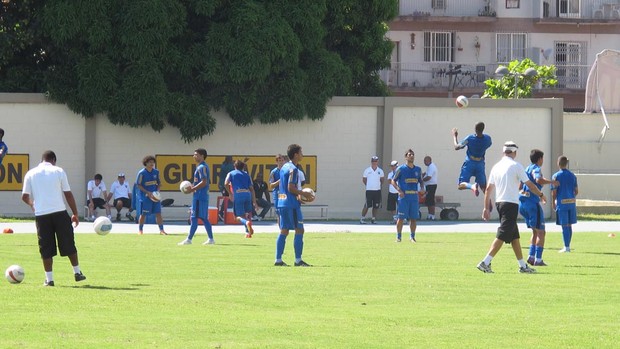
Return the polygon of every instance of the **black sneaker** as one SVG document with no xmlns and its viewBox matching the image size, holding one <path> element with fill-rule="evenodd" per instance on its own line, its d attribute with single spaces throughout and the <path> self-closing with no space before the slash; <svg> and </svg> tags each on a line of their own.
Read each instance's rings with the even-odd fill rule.
<svg viewBox="0 0 620 349">
<path fill-rule="evenodd" d="M 55 286 L 54 283 L 54 281 L 49 281 L 45 280 L 43 286 L 49 287 L 47 286 L 51 287 Z"/>
<path fill-rule="evenodd" d="M 288 264 L 287 264 L 283 261 L 279 261 L 281 262 L 276 262 L 275 261 L 274 266 L 288 266 Z"/>
<path fill-rule="evenodd" d="M 300 262 L 296 262 L 293 264 L 297 267 L 311 267 L 311 265 L 307 263 L 302 260 Z"/>
<path fill-rule="evenodd" d="M 75 273 L 74 275 L 76 283 L 77 282 L 82 281 L 86 279 L 86 277 L 80 272 L 81 273 Z"/>
</svg>

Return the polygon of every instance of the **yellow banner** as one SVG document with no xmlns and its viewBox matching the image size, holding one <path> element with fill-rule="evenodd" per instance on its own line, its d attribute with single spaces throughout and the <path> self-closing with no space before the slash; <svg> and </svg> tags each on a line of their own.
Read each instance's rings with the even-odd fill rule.
<svg viewBox="0 0 620 349">
<path fill-rule="evenodd" d="M 7 154 L 4 158 L 0 167 L 0 191 L 21 191 L 23 186 L 23 180 L 29 168 L 29 154 Z"/>
<path fill-rule="evenodd" d="M 197 165 L 191 155 L 156 155 L 156 167 L 160 171 L 161 191 L 178 191 L 181 182 L 185 180 L 193 181 L 193 174 Z M 247 164 L 248 172 L 253 181 L 261 173 L 264 181 L 268 183 L 269 175 L 273 168 L 277 167 L 274 156 L 233 155 L 233 160 L 242 160 Z M 305 175 L 306 179 L 304 187 L 309 187 L 316 191 L 317 175 L 317 156 L 305 155 L 300 164 Z M 211 181 L 209 190 L 214 193 L 219 191 L 218 185 L 221 169 L 225 156 L 219 155 L 209 155 L 206 160 L 210 170 Z"/>
</svg>

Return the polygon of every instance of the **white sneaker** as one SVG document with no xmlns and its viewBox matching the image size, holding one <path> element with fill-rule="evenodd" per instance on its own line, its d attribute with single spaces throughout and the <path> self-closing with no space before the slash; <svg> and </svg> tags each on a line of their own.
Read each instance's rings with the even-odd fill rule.
<svg viewBox="0 0 620 349">
<path fill-rule="evenodd" d="M 215 243 L 214 239 L 209 239 L 202 244 L 204 245 L 214 245 Z"/>
<path fill-rule="evenodd" d="M 192 244 L 192 241 L 188 239 L 183 240 L 182 242 L 178 243 L 179 246 L 184 245 L 188 245 Z"/>
<path fill-rule="evenodd" d="M 367 224 L 364 219 L 365 218 L 361 218 L 360 220 L 360 224 Z"/>
<path fill-rule="evenodd" d="M 571 249 L 566 247 L 563 248 L 557 252 L 561 253 L 570 253 L 571 251 Z"/>
<path fill-rule="evenodd" d="M 253 216 L 252 219 L 253 221 L 257 221 L 260 220 L 258 216 Z"/>
<path fill-rule="evenodd" d="M 108 219 L 112 220 L 112 216 L 111 215 L 107 215 L 107 217 Z"/>
</svg>

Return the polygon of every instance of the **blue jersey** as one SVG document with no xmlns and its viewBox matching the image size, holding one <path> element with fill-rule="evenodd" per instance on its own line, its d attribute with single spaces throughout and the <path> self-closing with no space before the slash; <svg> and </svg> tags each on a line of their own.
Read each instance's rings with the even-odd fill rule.
<svg viewBox="0 0 620 349">
<path fill-rule="evenodd" d="M 280 169 L 276 167 L 271 172 L 269 178 L 269 183 L 271 184 L 279 180 L 280 178 Z M 273 195 L 272 195 L 274 202 L 274 206 L 277 207 L 278 197 L 279 190 L 277 185 L 273 190 Z"/>
<path fill-rule="evenodd" d="M 201 201 L 208 201 L 209 199 L 210 172 L 208 165 L 203 160 L 197 167 L 194 173 L 193 185 L 196 185 L 202 181 L 206 180 L 207 185 L 204 187 L 198 190 L 193 193 L 193 199 Z"/>
<path fill-rule="evenodd" d="M 542 190 L 542 185 L 537 183 L 537 179 L 542 178 L 541 169 L 537 164 L 530 164 L 525 170 L 526 173 L 530 181 L 536 185 L 539 190 Z M 520 202 L 530 202 L 536 204 L 540 202 L 540 197 L 537 195 L 532 193 L 529 187 L 525 184 L 523 185 L 522 194 L 519 198 Z"/>
<path fill-rule="evenodd" d="M 228 178 L 232 186 L 233 194 L 233 201 L 237 201 L 239 199 L 251 199 L 251 192 L 250 190 L 253 186 L 252 181 L 248 173 L 238 170 L 233 170 L 228 174 Z"/>
<path fill-rule="evenodd" d="M 479 137 L 475 134 L 471 134 L 461 141 L 459 145 L 467 147 L 466 154 L 466 161 L 484 161 L 485 154 L 487 149 L 492 145 L 491 137 L 487 134 L 483 134 L 482 137 Z"/>
<path fill-rule="evenodd" d="M 296 208 L 300 207 L 300 203 L 295 195 L 289 192 L 289 183 L 295 184 L 295 188 L 299 181 L 299 170 L 292 162 L 288 162 L 281 168 L 279 177 L 280 179 L 279 192 L 278 196 L 277 207 L 281 208 L 284 207 Z"/>
<path fill-rule="evenodd" d="M 558 211 L 567 210 L 574 210 L 576 206 L 575 190 L 578 186 L 576 176 L 572 172 L 567 169 L 563 169 L 553 174 L 552 179 L 557 181 L 561 184 L 558 186 L 552 186 L 551 188 L 556 190 L 556 208 Z"/>
<path fill-rule="evenodd" d="M 416 166 L 410 167 L 405 164 L 398 166 L 394 175 L 393 180 L 397 183 L 399 188 L 405 193 L 404 197 L 399 197 L 399 200 L 413 201 L 418 202 L 419 200 L 418 193 L 420 186 L 422 182 L 422 171 L 420 167 Z"/>
<path fill-rule="evenodd" d="M 155 168 L 150 172 L 144 167 L 138 174 L 136 183 L 142 186 L 146 191 L 150 192 L 157 191 L 160 184 L 159 171 Z M 146 198 L 146 194 L 140 190 L 139 193 L 141 199 Z"/>
<path fill-rule="evenodd" d="M 8 152 L 8 146 L 2 141 L 0 141 L 0 149 L 4 150 L 3 151 L 2 155 L 0 155 L 0 165 L 1 165 L 5 156 Z"/>
</svg>

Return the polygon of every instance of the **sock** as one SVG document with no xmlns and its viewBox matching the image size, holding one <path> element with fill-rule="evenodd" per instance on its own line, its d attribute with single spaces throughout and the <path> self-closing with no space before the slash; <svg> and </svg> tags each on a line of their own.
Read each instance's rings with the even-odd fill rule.
<svg viewBox="0 0 620 349">
<path fill-rule="evenodd" d="M 466 183 L 466 188 L 469 189 L 473 189 L 473 188 L 475 184 L 475 182 L 473 186 L 471 183 Z"/>
<path fill-rule="evenodd" d="M 139 231 L 143 231 L 143 228 L 144 224 L 139 224 Z"/>
<path fill-rule="evenodd" d="M 276 261 L 281 261 L 282 256 L 284 252 L 286 241 L 287 235 L 281 234 L 277 236 L 276 245 Z"/>
<path fill-rule="evenodd" d="M 415 232 L 411 232 L 410 234 L 410 238 L 413 239 L 415 239 Z"/>
<path fill-rule="evenodd" d="M 491 255 L 487 255 L 483 260 L 483 261 L 486 265 L 490 265 L 493 258 Z"/>
<path fill-rule="evenodd" d="M 161 225 L 158 225 L 160 231 L 164 231 L 164 227 L 163 224 L 159 224 Z"/>
<path fill-rule="evenodd" d="M 529 257 L 533 257 L 535 256 L 536 248 L 537 246 L 535 244 L 531 244 L 529 248 Z"/>
<path fill-rule="evenodd" d="M 536 261 L 540 261 L 542 260 L 542 256 L 544 248 L 545 247 L 540 246 L 536 246 L 535 253 Z"/>
<path fill-rule="evenodd" d="M 46 276 L 46 281 L 51 281 L 55 280 L 53 278 L 53 272 L 51 271 L 49 272 L 45 272 Z"/>
<path fill-rule="evenodd" d="M 205 229 L 206 229 L 207 234 L 209 239 L 213 239 L 213 235 L 212 226 L 210 222 L 209 222 L 208 219 L 204 220 L 203 219 Z"/>
<path fill-rule="evenodd" d="M 75 274 L 77 274 L 81 273 L 81 269 L 80 269 L 79 265 L 77 266 L 73 266 L 73 270 Z"/>
<path fill-rule="evenodd" d="M 397 239 L 400 240 L 401 240 L 402 236 L 402 233 L 398 232 L 397 235 Z"/>
<path fill-rule="evenodd" d="M 521 268 L 525 268 L 527 266 L 524 260 L 525 259 L 520 259 L 519 258 L 518 263 Z"/>
<path fill-rule="evenodd" d="M 571 226 L 562 226 L 562 232 L 564 245 L 567 249 L 570 247 L 571 233 L 572 233 L 570 230 Z"/>
<path fill-rule="evenodd" d="M 191 241 L 193 238 L 197 229 L 198 223 L 198 218 L 193 216 L 190 219 L 190 230 L 187 239 Z"/>
<path fill-rule="evenodd" d="M 294 239 L 294 246 L 296 262 L 297 262 L 301 261 L 303 250 L 303 234 L 295 234 Z"/>
<path fill-rule="evenodd" d="M 572 233 L 573 233 L 572 229 L 572 225 L 569 225 L 568 228 L 568 238 L 567 242 L 566 247 L 570 248 L 570 246 L 572 238 Z"/>
</svg>

